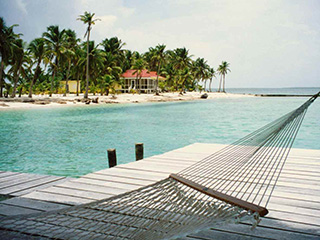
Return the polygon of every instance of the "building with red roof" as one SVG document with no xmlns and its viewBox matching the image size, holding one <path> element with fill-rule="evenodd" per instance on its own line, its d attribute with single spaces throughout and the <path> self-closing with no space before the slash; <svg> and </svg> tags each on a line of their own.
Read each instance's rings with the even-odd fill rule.
<svg viewBox="0 0 320 240">
<path fill-rule="evenodd" d="M 155 91 L 156 85 L 157 73 L 154 71 L 142 70 L 141 74 L 139 76 L 135 69 L 134 70 L 130 69 L 121 75 L 122 80 L 123 79 L 124 83 L 122 88 L 122 92 L 129 92 L 132 90 L 139 90 L 142 92 L 146 93 L 150 93 Z M 157 80 L 161 81 L 165 80 L 165 78 L 159 75 Z"/>
</svg>

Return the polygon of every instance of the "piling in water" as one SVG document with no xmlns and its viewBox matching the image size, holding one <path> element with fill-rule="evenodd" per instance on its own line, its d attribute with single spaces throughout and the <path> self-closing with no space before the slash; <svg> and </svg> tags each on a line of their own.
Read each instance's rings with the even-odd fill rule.
<svg viewBox="0 0 320 240">
<path fill-rule="evenodd" d="M 108 154 L 108 158 L 109 168 L 111 168 L 117 165 L 116 150 L 117 149 L 109 149 L 107 150 Z"/>
<path fill-rule="evenodd" d="M 143 147 L 143 143 L 136 143 L 135 145 L 136 161 L 143 159 L 144 151 Z"/>
</svg>

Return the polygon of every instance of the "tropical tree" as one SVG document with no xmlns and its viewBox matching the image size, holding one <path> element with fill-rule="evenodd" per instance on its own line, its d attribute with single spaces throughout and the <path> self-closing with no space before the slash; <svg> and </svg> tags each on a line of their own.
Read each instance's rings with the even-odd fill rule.
<svg viewBox="0 0 320 240">
<path fill-rule="evenodd" d="M 94 19 L 94 17 L 95 13 L 92 13 L 92 14 L 86 11 L 83 16 L 81 14 L 77 20 L 81 20 L 84 24 L 88 24 L 86 33 L 85 33 L 84 37 L 88 36 L 87 37 L 87 52 L 86 71 L 86 91 L 85 93 L 84 98 L 88 98 L 89 79 L 89 46 L 90 32 L 93 24 L 94 25 L 96 22 L 97 21 L 101 19 Z"/>
<path fill-rule="evenodd" d="M 166 45 L 158 45 L 154 48 L 149 48 L 150 58 L 150 62 L 155 64 L 157 66 L 156 69 L 157 75 L 156 79 L 155 94 L 158 95 L 160 94 L 158 92 L 159 78 L 161 67 L 164 62 L 166 57 L 166 53 L 165 51 Z"/>
<path fill-rule="evenodd" d="M 138 86 L 138 91 L 140 95 L 141 88 L 140 90 L 141 82 L 142 72 L 145 68 L 146 70 L 146 64 L 145 60 L 141 57 L 141 58 L 136 59 L 133 64 L 132 69 L 134 69 L 133 75 L 134 74 L 136 74 L 136 86 Z"/>
<path fill-rule="evenodd" d="M 191 65 L 192 60 L 191 59 L 192 55 L 189 55 L 189 49 L 188 51 L 185 47 L 183 48 L 178 48 L 174 50 L 169 52 L 170 58 L 171 62 L 172 60 L 173 66 L 177 69 L 183 69 L 187 67 L 190 67 Z"/>
<path fill-rule="evenodd" d="M 13 52 L 12 57 L 12 68 L 9 70 L 13 72 L 13 89 L 11 95 L 12 98 L 14 98 L 16 94 L 16 91 L 19 78 L 22 70 L 22 66 L 25 55 L 25 51 L 24 48 L 25 44 L 22 39 L 18 38 L 20 39 L 15 39 L 15 43 L 14 41 L 12 52 Z"/>
<path fill-rule="evenodd" d="M 208 71 L 210 67 L 209 66 L 204 58 L 197 58 L 196 61 L 194 61 L 192 65 L 192 69 L 194 77 L 194 79 L 200 81 L 200 80 L 204 81 L 204 90 L 206 90 L 206 82 L 208 78 Z"/>
<path fill-rule="evenodd" d="M 64 29 L 60 31 L 59 26 L 55 25 L 54 25 L 47 27 L 47 32 L 43 33 L 43 37 L 45 40 L 47 47 L 47 54 L 49 55 L 48 59 L 51 59 L 51 64 L 53 69 L 52 74 L 51 84 L 50 93 L 50 97 L 52 96 L 55 78 L 57 76 L 57 72 L 59 68 L 59 61 L 60 61 L 63 49 L 63 46 L 65 38 L 65 31 Z"/>
<path fill-rule="evenodd" d="M 183 69 L 178 70 L 178 85 L 180 89 L 180 94 L 182 95 L 186 88 L 187 83 L 193 79 L 192 74 L 190 70 L 190 68 L 186 67 Z"/>
<path fill-rule="evenodd" d="M 165 64 L 161 71 L 161 75 L 162 73 L 166 78 L 166 86 L 170 89 L 168 90 L 174 91 L 178 91 L 178 85 L 176 81 L 177 81 L 177 70 L 174 68 L 172 63 L 171 62 L 167 62 L 169 63 Z"/>
<path fill-rule="evenodd" d="M 3 18 L 1 16 L 0 18 L 0 55 L 1 59 L 0 68 L 0 97 L 3 97 L 3 87 L 4 79 L 3 81 L 4 76 L 4 72 L 5 66 L 9 64 L 10 59 L 12 55 L 13 47 L 15 40 L 15 39 L 19 38 L 21 34 L 15 34 L 13 30 L 14 27 L 17 26 L 16 24 L 9 27 L 7 27 L 5 22 Z"/>
<path fill-rule="evenodd" d="M 106 39 L 102 41 L 101 45 L 103 46 L 105 53 L 109 53 L 109 54 L 113 55 L 114 59 L 115 60 L 117 65 L 120 66 L 122 65 L 125 58 L 124 50 L 122 49 L 125 44 L 121 40 L 116 37 L 113 37 L 109 39 L 107 37 Z"/>
<path fill-rule="evenodd" d="M 90 76 L 90 80 L 92 80 L 91 89 L 93 85 L 93 88 L 97 83 L 96 81 L 98 77 L 102 74 L 105 67 L 104 65 L 105 59 L 105 54 L 102 50 L 98 48 L 100 44 L 96 45 L 94 41 L 90 41 L 89 44 L 89 64 L 88 71 Z M 87 57 L 86 56 L 82 56 L 82 57 L 79 61 L 80 69 L 81 67 L 83 72 L 85 68 L 86 69 L 87 69 L 86 65 L 87 61 Z M 85 42 L 82 46 L 83 51 L 85 51 L 86 47 L 87 47 Z"/>
<path fill-rule="evenodd" d="M 41 69 L 40 65 L 44 57 L 46 51 L 45 46 L 45 40 L 42 38 L 37 38 L 33 40 L 29 43 L 28 50 L 29 53 L 36 63 L 36 67 L 34 72 L 33 77 L 30 83 L 29 95 L 27 95 L 31 98 L 32 98 L 33 88 L 33 86 L 36 82 L 39 77 L 40 73 L 41 73 Z"/>
<path fill-rule="evenodd" d="M 219 90 L 220 93 L 221 89 L 221 79 L 223 79 L 223 85 L 222 92 L 225 92 L 225 76 L 228 72 L 232 72 L 231 71 L 229 68 L 230 64 L 225 61 L 221 61 L 223 62 L 219 65 L 218 71 L 221 77 L 220 79 Z"/>
<path fill-rule="evenodd" d="M 209 86 L 209 91 L 212 92 L 212 88 L 211 84 L 212 84 L 213 77 L 217 77 L 215 75 L 216 73 L 214 69 L 215 68 L 210 68 L 208 72 L 209 74 L 210 81 Z"/>
<path fill-rule="evenodd" d="M 62 53 L 62 55 L 66 62 L 67 68 L 66 77 L 66 81 L 64 97 L 68 92 L 69 94 L 69 88 L 68 81 L 70 76 L 70 72 L 73 58 L 74 58 L 76 53 L 75 52 L 77 44 L 79 40 L 80 39 L 77 39 L 75 31 L 69 29 L 65 31 L 65 39 L 63 48 Z"/>
<path fill-rule="evenodd" d="M 115 79 L 112 75 L 108 74 L 106 74 L 101 77 L 98 78 L 98 84 L 100 88 L 101 97 L 105 92 L 108 97 L 110 90 L 113 90 L 114 93 L 115 89 L 114 87 L 116 83 Z"/>
<path fill-rule="evenodd" d="M 79 88 L 80 76 L 82 80 L 84 75 L 85 77 L 85 71 L 86 73 L 85 67 L 82 66 L 81 63 L 84 55 L 86 58 L 86 51 L 78 45 L 76 45 L 74 49 L 74 54 L 72 60 L 72 64 L 73 66 L 72 71 L 72 75 L 76 78 L 77 82 L 77 87 L 76 96 L 79 96 Z"/>
</svg>

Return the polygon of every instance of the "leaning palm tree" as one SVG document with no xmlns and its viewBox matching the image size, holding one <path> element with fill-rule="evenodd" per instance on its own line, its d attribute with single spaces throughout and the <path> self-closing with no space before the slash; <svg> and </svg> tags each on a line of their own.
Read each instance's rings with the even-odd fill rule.
<svg viewBox="0 0 320 240">
<path fill-rule="evenodd" d="M 47 47 L 48 51 L 47 53 L 48 55 L 52 55 L 51 58 L 54 57 L 54 63 L 52 60 L 51 64 L 53 68 L 51 83 L 50 93 L 50 97 L 52 96 L 55 77 L 57 76 L 57 72 L 59 68 L 59 65 L 63 48 L 63 46 L 65 38 L 65 30 L 60 31 L 59 26 L 55 25 L 55 26 L 52 25 L 47 28 L 47 32 L 43 33 L 43 37 L 45 40 Z"/>
<path fill-rule="evenodd" d="M 86 91 L 84 97 L 84 98 L 88 98 L 89 79 L 89 44 L 90 32 L 92 27 L 91 26 L 95 24 L 96 20 L 97 21 L 101 19 L 93 19 L 95 13 L 92 13 L 92 14 L 86 11 L 85 11 L 84 15 L 80 15 L 80 17 L 76 19 L 79 20 L 83 21 L 84 24 L 88 24 L 87 30 L 84 36 L 85 38 L 87 35 L 87 54 L 86 71 Z"/>
<path fill-rule="evenodd" d="M 30 83 L 29 98 L 32 98 L 33 85 L 35 84 L 41 72 L 41 68 L 40 66 L 45 54 L 45 42 L 43 38 L 37 38 L 32 41 L 31 42 L 28 47 L 28 51 L 33 59 L 37 62 L 37 63 L 33 77 Z"/>
<path fill-rule="evenodd" d="M 230 63 L 228 63 L 225 61 L 223 61 L 219 66 L 218 71 L 221 76 L 221 78 L 222 79 L 223 76 L 223 85 L 222 92 L 225 92 L 225 75 L 229 72 L 227 71 L 231 72 L 231 70 L 229 68 Z M 221 88 L 221 80 L 220 81 L 219 92 Z"/>
</svg>

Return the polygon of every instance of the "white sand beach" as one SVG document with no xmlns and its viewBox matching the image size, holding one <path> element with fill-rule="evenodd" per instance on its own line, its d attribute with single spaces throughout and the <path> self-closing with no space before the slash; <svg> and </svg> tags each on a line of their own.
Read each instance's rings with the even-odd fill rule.
<svg viewBox="0 0 320 240">
<path fill-rule="evenodd" d="M 204 93 L 194 92 L 188 92 L 182 95 L 176 92 L 177 93 L 162 93 L 158 96 L 153 94 L 121 94 L 105 96 L 95 95 L 88 95 L 91 100 L 98 98 L 98 103 L 89 102 L 91 103 L 89 105 L 106 104 L 119 104 L 155 102 L 183 101 L 187 101 L 198 100 L 205 101 L 209 99 L 224 98 L 232 98 L 255 97 L 252 95 L 237 94 L 227 93 L 207 93 L 209 98 L 205 99 L 201 99 L 201 95 Z M 19 109 L 27 109 L 55 107 L 80 106 L 87 106 L 88 104 L 82 101 L 83 99 L 83 95 L 77 96 L 70 94 L 65 96 L 58 94 L 54 94 L 51 99 L 46 95 L 34 95 L 31 101 L 26 95 L 19 98 L 12 99 L 8 98 L 0 98 L 0 110 Z"/>
</svg>

